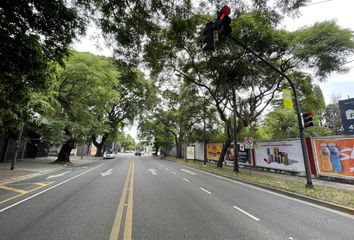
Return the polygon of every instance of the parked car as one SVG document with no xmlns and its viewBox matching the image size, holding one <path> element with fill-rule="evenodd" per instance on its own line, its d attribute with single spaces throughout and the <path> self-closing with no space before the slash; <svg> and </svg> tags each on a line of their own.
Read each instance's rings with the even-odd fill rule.
<svg viewBox="0 0 354 240">
<path fill-rule="evenodd" d="M 114 159 L 115 158 L 115 154 L 111 151 L 106 151 L 103 156 L 104 159 Z"/>
<path fill-rule="evenodd" d="M 141 156 L 142 155 L 140 151 L 135 151 L 134 155 L 137 156 Z"/>
</svg>

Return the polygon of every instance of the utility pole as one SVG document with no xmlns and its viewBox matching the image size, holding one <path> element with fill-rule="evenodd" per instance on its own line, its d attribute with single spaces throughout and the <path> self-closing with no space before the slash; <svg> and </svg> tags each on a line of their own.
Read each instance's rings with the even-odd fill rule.
<svg viewBox="0 0 354 240">
<path fill-rule="evenodd" d="M 304 129 L 301 117 L 301 115 L 298 98 L 297 97 L 297 92 L 294 84 L 290 78 L 285 74 L 266 60 L 257 53 L 255 52 L 240 41 L 236 38 L 232 37 L 234 36 L 229 35 L 229 38 L 233 40 L 236 44 L 242 47 L 249 52 L 255 56 L 264 63 L 287 80 L 292 90 L 294 98 L 295 104 L 295 109 L 297 116 L 298 124 L 299 128 L 299 132 L 302 149 L 302 154 L 303 156 L 306 175 L 307 181 L 306 187 L 311 188 L 313 187 L 313 183 L 312 183 L 310 167 L 308 154 L 307 149 L 306 141 L 304 133 Z"/>
<path fill-rule="evenodd" d="M 207 163 L 207 145 L 206 128 L 206 97 L 204 93 L 203 113 L 203 126 L 204 142 L 204 165 L 208 164 Z"/>
<path fill-rule="evenodd" d="M 239 155 L 237 141 L 237 126 L 236 117 L 237 113 L 236 102 L 236 95 L 234 87 L 232 90 L 233 94 L 233 133 L 234 151 L 234 166 L 233 168 L 234 172 L 239 172 L 239 167 L 238 163 Z"/>
</svg>

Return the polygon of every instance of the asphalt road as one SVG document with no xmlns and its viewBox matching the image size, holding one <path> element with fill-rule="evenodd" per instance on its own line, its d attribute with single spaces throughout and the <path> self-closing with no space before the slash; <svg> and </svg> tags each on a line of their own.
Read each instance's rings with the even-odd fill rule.
<svg viewBox="0 0 354 240">
<path fill-rule="evenodd" d="M 146 240 L 167 239 L 201 239 L 205 240 L 226 239 L 281 239 L 285 240 L 306 239 L 332 240 L 337 239 L 354 239 L 354 217 L 298 200 L 273 193 L 254 187 L 147 156 L 134 156 L 127 154 L 121 154 L 112 160 L 102 160 L 83 166 L 71 168 L 10 184 L 0 188 L 0 240 L 6 240 L 91 239 L 104 240 L 127 239 Z"/>
</svg>

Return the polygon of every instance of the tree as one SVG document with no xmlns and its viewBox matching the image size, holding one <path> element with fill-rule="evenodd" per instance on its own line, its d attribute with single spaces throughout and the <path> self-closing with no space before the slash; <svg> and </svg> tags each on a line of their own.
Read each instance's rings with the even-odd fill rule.
<svg viewBox="0 0 354 240">
<path fill-rule="evenodd" d="M 146 55 L 151 67 L 159 74 L 163 69 L 163 75 L 170 71 L 184 72 L 187 80 L 207 90 L 210 94 L 221 119 L 225 124 L 226 133 L 225 138 L 225 148 L 218 164 L 222 166 L 223 156 L 234 135 L 239 135 L 243 129 L 256 121 L 263 111 L 271 102 L 277 92 L 282 89 L 281 85 L 286 85 L 280 77 L 254 56 L 230 41 L 218 44 L 217 49 L 213 54 L 201 52 L 199 45 L 197 33 L 201 22 L 198 16 L 181 15 L 181 17 L 172 19 L 170 28 L 162 31 L 151 44 L 146 47 Z M 241 9 L 236 19 L 232 21 L 233 31 L 232 35 L 239 39 L 295 81 L 298 86 L 298 91 L 306 91 L 313 88 L 306 87 L 307 83 L 314 80 L 311 76 L 303 72 L 302 68 L 311 68 L 320 79 L 325 78 L 330 72 L 343 70 L 342 65 L 347 55 L 353 52 L 354 47 L 350 30 L 342 29 L 332 22 L 326 22 L 293 32 L 276 29 L 281 19 L 281 15 L 268 7 L 265 1 L 258 1 L 257 7 Z M 237 129 L 233 129 L 231 112 L 236 112 Z M 324 47 L 320 44 L 324 34 L 322 27 L 326 29 L 327 39 Z M 303 111 L 307 107 L 303 98 Z"/>
<path fill-rule="evenodd" d="M 175 140 L 171 134 L 166 133 L 165 127 L 162 122 L 158 119 L 160 115 L 157 111 L 156 113 L 147 116 L 141 119 L 139 125 L 139 139 L 143 139 L 154 146 L 155 150 L 155 155 L 157 155 L 159 150 L 161 150 L 164 154 L 164 149 L 171 145 Z"/>
<path fill-rule="evenodd" d="M 113 87 L 112 91 L 115 91 L 119 97 L 111 101 L 104 108 L 106 113 L 97 115 L 97 120 L 103 123 L 97 129 L 93 129 L 92 138 L 93 143 L 97 148 L 96 157 L 102 157 L 106 142 L 114 137 L 123 126 L 128 123 L 132 123 L 138 116 L 143 114 L 146 111 L 152 108 L 156 105 L 156 88 L 151 81 L 145 78 L 143 73 L 134 67 L 117 60 L 115 64 L 120 73 L 120 80 L 119 84 Z M 97 142 L 97 132 L 102 134 L 101 142 Z"/>
<path fill-rule="evenodd" d="M 68 55 L 70 45 L 75 37 L 84 31 L 84 21 L 79 15 L 77 10 L 74 6 L 70 6 L 63 0 L 56 1 L 36 0 L 31 0 L 25 1 L 21 0 L 9 1 L 5 0 L 0 2 L 0 9 L 1 13 L 0 22 L 0 51 L 1 55 L 0 60 L 0 123 L 0 127 L 8 129 L 15 128 L 19 121 L 24 121 L 28 116 L 28 105 L 32 92 L 44 91 L 51 84 L 53 79 L 51 76 L 55 63 L 63 64 L 63 58 Z"/>
<path fill-rule="evenodd" d="M 343 129 L 342 126 L 340 110 L 339 108 L 338 101 L 340 99 L 340 95 L 334 95 L 333 94 L 331 103 L 326 106 L 324 116 L 325 122 L 325 126 L 326 126 L 331 129 L 335 135 L 339 135 L 342 134 Z"/>
<path fill-rule="evenodd" d="M 97 129 L 102 124 L 95 116 L 100 115 L 104 115 L 104 110 L 106 106 L 119 97 L 116 92 L 111 90 L 118 85 L 118 73 L 113 64 L 108 58 L 97 56 L 87 53 L 82 53 L 74 52 L 71 57 L 67 60 L 64 67 L 59 67 L 56 74 L 57 78 L 55 83 L 52 87 L 52 91 L 50 95 L 41 100 L 48 103 L 46 109 L 40 109 L 39 113 L 40 117 L 39 121 L 43 130 L 43 134 L 48 136 L 48 138 L 64 144 L 59 152 L 57 162 L 70 162 L 70 153 L 77 142 L 87 141 L 90 136 L 92 129 Z M 99 130 L 104 132 L 104 129 Z"/>
</svg>

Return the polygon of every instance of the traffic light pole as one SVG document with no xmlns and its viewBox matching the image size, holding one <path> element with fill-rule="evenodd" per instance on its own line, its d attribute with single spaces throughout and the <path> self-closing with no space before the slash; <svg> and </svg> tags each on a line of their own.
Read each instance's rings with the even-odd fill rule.
<svg viewBox="0 0 354 240">
<path fill-rule="evenodd" d="M 301 117 L 301 115 L 298 98 L 297 97 L 297 92 L 294 84 L 290 78 L 285 74 L 266 60 L 257 53 L 238 40 L 239 39 L 232 37 L 234 36 L 229 35 L 229 38 L 233 40 L 236 44 L 240 46 L 255 56 L 264 63 L 287 80 L 292 89 L 295 102 L 295 108 L 297 116 L 298 121 L 300 138 L 305 169 L 307 181 L 307 183 L 306 187 L 311 188 L 313 187 L 310 168 L 306 142 L 304 133 L 304 129 Z"/>
</svg>

